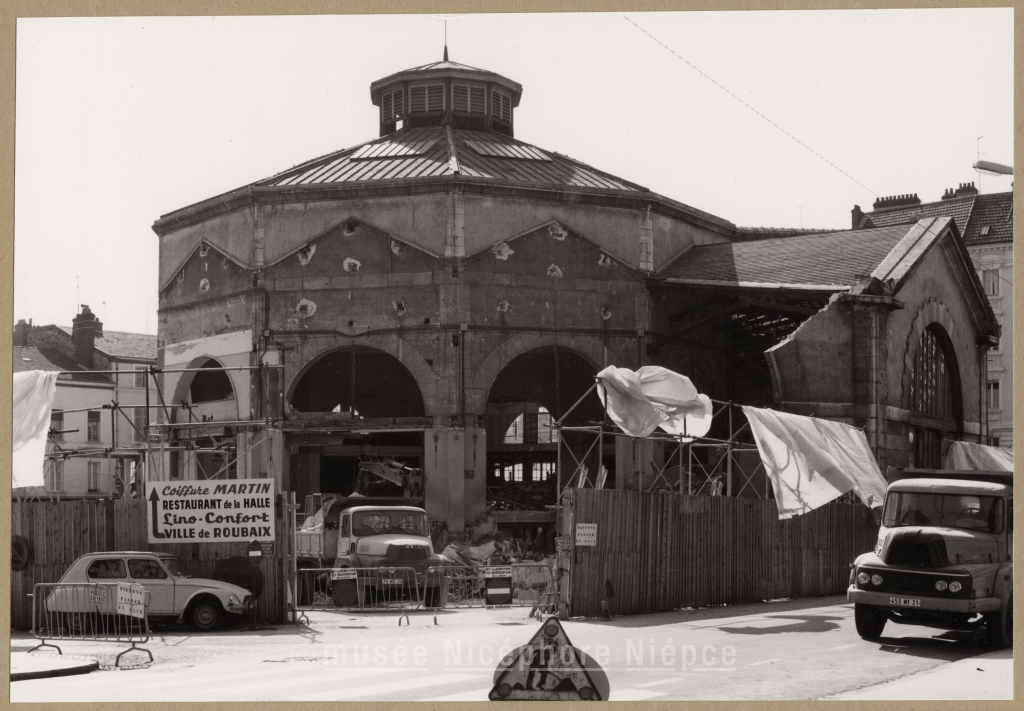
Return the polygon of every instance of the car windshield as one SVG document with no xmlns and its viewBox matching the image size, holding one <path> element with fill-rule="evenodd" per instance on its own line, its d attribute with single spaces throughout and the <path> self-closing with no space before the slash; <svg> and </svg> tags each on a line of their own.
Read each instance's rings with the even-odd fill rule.
<svg viewBox="0 0 1024 711">
<path fill-rule="evenodd" d="M 1003 528 L 1003 502 L 1000 497 L 986 496 L 908 492 L 890 492 L 887 497 L 883 513 L 883 525 L 887 527 L 918 526 L 944 526 L 995 533 L 1001 532 Z"/>
<path fill-rule="evenodd" d="M 176 558 L 163 558 L 161 559 L 171 576 L 178 578 L 185 578 L 189 577 L 180 563 Z"/>
<path fill-rule="evenodd" d="M 353 536 L 367 536 L 386 533 L 406 534 L 427 537 L 427 522 L 425 513 L 394 510 L 377 510 L 356 513 L 353 517 Z"/>
</svg>

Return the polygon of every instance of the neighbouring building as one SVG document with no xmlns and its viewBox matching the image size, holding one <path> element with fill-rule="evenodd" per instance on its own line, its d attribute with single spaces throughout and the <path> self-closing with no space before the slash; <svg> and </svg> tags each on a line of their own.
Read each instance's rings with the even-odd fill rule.
<svg viewBox="0 0 1024 711">
<path fill-rule="evenodd" d="M 187 404 L 162 414 L 169 453 L 154 475 L 171 480 L 224 476 L 228 460 L 240 479 L 271 475 L 296 494 L 351 492 L 359 457 L 386 456 L 423 469 L 427 513 L 457 536 L 478 523 L 511 527 L 552 522 L 558 449 L 552 423 L 572 410 L 564 425 L 585 424 L 601 418 L 600 403 L 589 391 L 601 367 L 661 364 L 690 376 L 701 391 L 718 400 L 772 406 L 864 426 L 883 463 L 931 462 L 943 437 L 984 438 L 981 404 L 985 351 L 999 330 L 954 222 L 943 219 L 866 231 L 826 232 L 745 228 L 516 137 L 515 116 L 524 89 L 503 75 L 443 60 L 390 75 L 371 84 L 370 97 L 379 114 L 380 137 L 297 165 L 279 174 L 160 217 L 153 226 L 160 240 L 159 359 L 164 369 L 230 367 L 238 370 L 164 374 L 160 380 L 169 402 Z M 610 487 L 628 488 L 664 451 L 609 438 L 602 450 Z M 226 453 L 219 469 L 203 464 L 186 448 L 200 446 L 185 418 L 233 424 L 205 429 L 202 440 Z M 561 450 L 598 470 L 597 451 L 569 433 Z M 274 418 L 269 434 L 240 423 Z"/>
<path fill-rule="evenodd" d="M 922 204 L 916 194 L 882 198 L 874 203 L 872 212 L 864 214 L 855 206 L 853 213 L 854 228 L 860 228 L 911 223 L 923 217 L 947 216 L 953 219 L 961 233 L 1003 334 L 998 344 L 988 354 L 986 383 L 986 412 L 989 444 L 1006 448 L 1013 447 L 1013 191 L 980 195 L 972 182 L 946 190 L 939 201 Z"/>
<path fill-rule="evenodd" d="M 51 419 L 51 432 L 47 448 L 48 455 L 54 455 L 45 464 L 45 483 L 42 489 L 32 487 L 15 491 L 15 496 L 55 496 L 75 498 L 108 498 L 120 491 L 130 493 L 132 479 L 144 460 L 146 421 L 146 392 L 148 380 L 152 401 L 156 403 L 156 394 L 146 370 L 156 364 L 156 335 L 106 331 L 87 305 L 82 305 L 82 311 L 75 316 L 71 327 L 52 325 L 38 326 L 20 319 L 14 328 L 13 371 L 17 372 L 30 370 L 59 371 Z M 120 413 L 110 407 L 115 401 L 121 407 Z"/>
</svg>

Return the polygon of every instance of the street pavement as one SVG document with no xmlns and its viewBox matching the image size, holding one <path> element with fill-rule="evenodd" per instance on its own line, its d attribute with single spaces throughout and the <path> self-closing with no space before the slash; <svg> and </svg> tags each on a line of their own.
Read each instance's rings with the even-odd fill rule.
<svg viewBox="0 0 1024 711">
<path fill-rule="evenodd" d="M 174 627 L 158 630 L 148 645 L 156 660 L 148 665 L 144 654 L 125 655 L 122 665 L 138 660 L 138 668 L 107 671 L 123 645 L 80 642 L 62 643 L 64 654 L 99 660 L 102 670 L 80 676 L 12 682 L 11 701 L 81 702 L 180 701 L 367 701 L 484 700 L 492 687 L 496 662 L 510 650 L 528 642 L 541 626 L 524 608 L 451 610 L 409 613 L 409 626 L 395 614 L 312 612 L 308 624 L 229 630 L 205 634 Z M 889 624 L 881 641 L 861 641 L 854 628 L 853 608 L 843 596 L 617 617 L 610 621 L 578 620 L 562 622 L 570 641 L 601 665 L 609 680 L 612 700 L 884 698 L 956 699 L 1009 698 L 1012 693 L 1012 653 L 990 654 L 978 633 L 952 632 Z M 26 651 L 33 642 L 24 632 L 12 635 L 12 653 Z M 919 681 L 930 676 L 943 684 Z"/>
</svg>

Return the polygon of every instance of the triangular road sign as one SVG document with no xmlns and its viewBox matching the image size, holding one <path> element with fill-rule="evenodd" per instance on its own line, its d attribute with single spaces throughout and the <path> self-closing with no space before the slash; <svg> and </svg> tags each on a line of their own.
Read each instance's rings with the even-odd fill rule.
<svg viewBox="0 0 1024 711">
<path fill-rule="evenodd" d="M 557 618 L 549 617 L 530 641 L 503 660 L 496 674 L 495 683 L 488 697 L 491 701 L 517 700 L 603 700 L 602 695 L 595 683 L 586 665 L 596 663 L 572 645 Z"/>
</svg>

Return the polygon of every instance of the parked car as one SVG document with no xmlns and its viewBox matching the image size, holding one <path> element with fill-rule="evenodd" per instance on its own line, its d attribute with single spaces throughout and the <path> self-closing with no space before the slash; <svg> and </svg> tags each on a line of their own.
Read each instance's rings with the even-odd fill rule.
<svg viewBox="0 0 1024 711">
<path fill-rule="evenodd" d="M 188 576 L 175 556 L 166 553 L 121 551 L 85 554 L 75 561 L 60 579 L 59 583 L 106 584 L 122 582 L 142 585 L 146 591 L 147 614 L 151 620 L 189 621 L 200 630 L 211 630 L 223 623 L 237 620 L 251 606 L 252 596 L 245 588 L 225 582 Z M 84 594 L 85 588 L 58 588 L 47 596 L 46 609 L 52 613 L 87 613 L 114 614 L 116 610 L 115 594 L 104 591 Z"/>
</svg>

